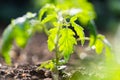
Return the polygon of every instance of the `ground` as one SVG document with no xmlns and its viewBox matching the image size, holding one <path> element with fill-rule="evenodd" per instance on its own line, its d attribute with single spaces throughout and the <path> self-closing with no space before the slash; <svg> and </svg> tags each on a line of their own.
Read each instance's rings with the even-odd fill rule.
<svg viewBox="0 0 120 80">
<path fill-rule="evenodd" d="M 19 65 L 10 67 L 6 66 L 0 66 L 0 80 L 52 80 L 52 75 L 50 71 L 45 69 L 36 70 L 39 65 L 31 65 L 27 64 L 29 65 L 25 64 L 27 65 L 23 64 L 25 65 Z"/>
</svg>

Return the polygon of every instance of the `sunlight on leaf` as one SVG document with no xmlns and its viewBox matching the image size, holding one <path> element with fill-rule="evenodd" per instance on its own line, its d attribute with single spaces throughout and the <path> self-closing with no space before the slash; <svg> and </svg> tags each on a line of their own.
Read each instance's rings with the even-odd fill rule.
<svg viewBox="0 0 120 80">
<path fill-rule="evenodd" d="M 48 48 L 51 52 L 54 48 L 55 50 L 55 45 L 56 41 L 55 40 L 57 35 L 58 29 L 57 28 L 53 28 L 49 30 L 50 35 L 48 37 L 48 42 L 47 40 L 48 44 Z"/>
<path fill-rule="evenodd" d="M 46 61 L 42 63 L 41 64 L 37 69 L 38 70 L 44 68 L 46 69 L 50 69 L 52 71 L 55 67 L 54 62 L 51 60 L 47 60 L 49 61 Z"/>
<path fill-rule="evenodd" d="M 95 48 L 97 54 L 98 53 L 99 54 L 103 52 L 103 49 L 105 49 L 105 52 L 106 60 L 109 61 L 111 60 L 113 55 L 112 56 L 112 51 L 110 43 L 109 43 L 105 37 L 106 36 L 104 36 L 100 34 L 98 34 L 97 37 L 97 39 L 95 43 L 95 46 L 96 50 Z"/>
<path fill-rule="evenodd" d="M 59 50 L 62 51 L 62 55 L 63 54 L 66 61 L 68 61 L 70 55 L 73 51 L 73 48 L 76 43 L 77 45 L 76 39 L 73 37 L 74 33 L 71 29 L 65 28 L 60 31 L 61 36 L 59 40 Z"/>
<path fill-rule="evenodd" d="M 56 15 L 52 15 L 54 14 L 50 15 L 47 15 L 41 22 L 41 24 L 44 24 L 49 21 L 56 18 Z"/>
<path fill-rule="evenodd" d="M 81 10 L 83 9 L 77 8 L 73 8 L 69 10 L 65 10 L 67 11 L 65 12 L 71 16 L 73 16 L 83 11 Z"/>
<path fill-rule="evenodd" d="M 97 54 L 99 54 L 103 52 L 104 44 L 101 40 L 97 39 L 95 45 L 96 49 L 95 49 Z"/>
<path fill-rule="evenodd" d="M 43 18 L 45 13 L 48 12 L 47 15 L 50 14 L 48 15 L 55 13 L 55 6 L 51 4 L 47 4 L 41 9 L 40 9 L 39 13 L 39 17 L 38 17 L 40 21 L 41 22 Z M 51 10 L 52 10 L 52 11 L 51 12 Z M 51 13 L 52 12 L 54 13 Z M 54 15 L 53 14 L 53 16 L 54 16 Z M 50 16 L 49 15 L 49 17 L 50 17 Z"/>
<path fill-rule="evenodd" d="M 77 20 L 77 17 L 75 16 L 71 18 L 71 21 L 70 21 L 75 30 L 81 41 L 82 47 L 84 45 L 85 39 L 84 30 L 83 32 L 84 29 L 73 21 Z"/>
</svg>

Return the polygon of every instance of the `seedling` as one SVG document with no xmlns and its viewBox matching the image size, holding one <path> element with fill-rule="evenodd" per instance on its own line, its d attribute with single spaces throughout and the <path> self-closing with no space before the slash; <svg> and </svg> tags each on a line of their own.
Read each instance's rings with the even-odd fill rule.
<svg viewBox="0 0 120 80">
<path fill-rule="evenodd" d="M 12 46 L 13 41 L 15 41 L 18 46 L 24 48 L 31 36 L 36 32 L 45 32 L 45 33 L 48 37 L 47 44 L 48 42 L 48 47 L 49 51 L 51 51 L 55 52 L 55 58 L 46 62 L 45 62 L 38 68 L 49 68 L 49 69 L 54 71 L 57 76 L 55 76 L 57 80 L 58 80 L 59 76 L 59 70 L 61 67 L 62 66 L 68 62 L 70 58 L 70 56 L 74 51 L 74 46 L 77 45 L 78 42 L 81 42 L 81 45 L 84 46 L 85 41 L 88 40 L 89 40 L 89 42 L 88 47 L 93 48 L 93 46 L 97 54 L 99 54 L 103 52 L 103 48 L 105 52 L 107 58 L 110 58 L 110 50 L 111 48 L 108 42 L 104 36 L 100 34 L 97 33 L 95 26 L 94 21 L 93 21 L 95 17 L 95 13 L 91 4 L 86 1 L 81 3 L 85 4 L 84 5 L 80 7 L 72 6 L 72 7 L 67 4 L 61 6 L 59 5 L 47 4 L 41 8 L 37 17 L 36 13 L 32 13 L 28 12 L 27 14 L 22 17 L 12 20 L 11 24 L 6 28 L 3 34 L 2 39 L 2 45 L 1 47 L 2 55 L 4 58 L 7 64 L 11 64 L 11 59 L 9 55 L 9 52 Z M 90 35 L 88 36 L 90 37 L 86 37 L 84 30 L 84 29 L 88 29 Z M 88 3 L 89 8 L 87 7 L 86 9 L 85 5 L 87 5 Z"/>
</svg>

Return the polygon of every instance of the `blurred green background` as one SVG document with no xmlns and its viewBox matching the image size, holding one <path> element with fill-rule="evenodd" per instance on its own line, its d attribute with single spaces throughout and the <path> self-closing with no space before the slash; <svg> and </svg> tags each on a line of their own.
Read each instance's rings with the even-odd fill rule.
<svg viewBox="0 0 120 80">
<path fill-rule="evenodd" d="M 98 31 L 103 32 L 116 32 L 118 24 L 119 24 L 120 20 L 120 0 L 87 0 L 90 2 L 94 5 L 95 10 L 97 14 L 97 17 L 95 21 L 97 26 Z M 19 17 L 23 15 L 27 12 L 29 11 L 30 12 L 38 12 L 38 11 L 41 7 L 42 6 L 47 3 L 49 2 L 50 3 L 55 3 L 56 0 L 0 0 L 0 28 L 4 29 L 9 23 L 10 23 L 11 19 Z"/>
</svg>

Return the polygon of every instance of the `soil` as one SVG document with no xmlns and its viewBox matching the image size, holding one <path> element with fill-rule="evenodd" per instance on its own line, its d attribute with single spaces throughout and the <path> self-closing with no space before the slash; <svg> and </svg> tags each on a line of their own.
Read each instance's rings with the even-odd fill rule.
<svg viewBox="0 0 120 80">
<path fill-rule="evenodd" d="M 27 65 L 23 64 L 25 65 L 12 66 L 14 67 L 2 66 L 0 68 L 0 80 L 52 80 L 52 75 L 50 71 L 45 69 L 36 70 L 38 69 L 36 68 L 40 65 L 28 65 L 30 64 Z"/>
</svg>

